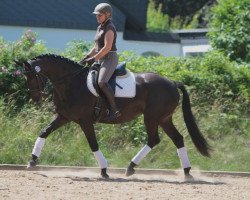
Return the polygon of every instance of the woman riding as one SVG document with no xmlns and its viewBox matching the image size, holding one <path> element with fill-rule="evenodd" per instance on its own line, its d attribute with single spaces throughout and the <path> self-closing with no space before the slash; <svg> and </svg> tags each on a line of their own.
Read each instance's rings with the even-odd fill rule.
<svg viewBox="0 0 250 200">
<path fill-rule="evenodd" d="M 80 62 L 81 65 L 87 63 L 90 65 L 97 61 L 100 63 L 100 69 L 98 81 L 98 84 L 100 88 L 105 95 L 110 105 L 111 109 L 109 116 L 109 119 L 112 120 L 120 116 L 120 111 L 119 111 L 115 102 L 114 93 L 110 86 L 108 82 L 113 74 L 118 63 L 118 58 L 116 50 L 117 50 L 116 45 L 116 39 L 117 35 L 115 27 L 111 20 L 112 14 L 112 8 L 109 4 L 105 3 L 99 3 L 95 8 L 93 14 L 95 14 L 99 24 L 95 37 L 95 45 L 90 51 Z"/>
</svg>

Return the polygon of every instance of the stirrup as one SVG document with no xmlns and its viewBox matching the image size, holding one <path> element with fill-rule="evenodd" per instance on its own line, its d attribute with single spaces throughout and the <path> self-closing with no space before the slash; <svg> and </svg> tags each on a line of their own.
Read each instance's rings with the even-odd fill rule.
<svg viewBox="0 0 250 200">
<path fill-rule="evenodd" d="M 114 112 L 113 115 L 116 119 L 117 118 L 121 116 L 121 114 L 119 110 L 118 110 Z M 112 114 L 111 113 L 111 115 L 112 115 Z"/>
<path fill-rule="evenodd" d="M 115 111 L 111 111 L 108 116 L 105 117 L 104 120 L 111 121 L 112 121 L 116 119 L 121 116 L 121 115 L 120 111 L 116 110 L 118 111 L 113 112 Z"/>
</svg>

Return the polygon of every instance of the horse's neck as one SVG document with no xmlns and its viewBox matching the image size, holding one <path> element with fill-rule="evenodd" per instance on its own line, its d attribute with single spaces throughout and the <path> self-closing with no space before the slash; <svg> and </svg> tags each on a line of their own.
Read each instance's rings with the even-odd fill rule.
<svg viewBox="0 0 250 200">
<path fill-rule="evenodd" d="M 53 84 L 53 82 L 55 82 L 59 81 L 63 81 L 63 79 L 68 79 L 75 73 L 81 69 L 75 66 L 70 65 L 70 63 L 52 63 L 48 65 L 43 65 L 43 68 L 47 76 Z"/>
</svg>

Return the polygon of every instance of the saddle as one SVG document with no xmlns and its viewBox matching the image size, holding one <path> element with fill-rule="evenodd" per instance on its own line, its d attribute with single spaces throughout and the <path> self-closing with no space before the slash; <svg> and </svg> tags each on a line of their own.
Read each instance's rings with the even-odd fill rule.
<svg viewBox="0 0 250 200">
<path fill-rule="evenodd" d="M 135 79 L 134 74 L 127 69 L 126 68 L 126 63 L 122 61 L 116 68 L 112 76 L 109 81 L 109 83 L 116 97 L 128 98 L 132 98 L 135 96 L 136 88 Z M 91 93 L 97 97 L 97 101 L 95 107 L 95 116 L 99 121 L 100 117 L 102 108 L 104 105 L 108 105 L 106 102 L 106 98 L 104 94 L 102 92 L 98 85 L 98 78 L 99 74 L 100 64 L 96 63 L 90 67 L 89 72 L 87 78 L 87 86 Z M 109 112 L 109 109 L 106 110 L 107 116 Z"/>
<path fill-rule="evenodd" d="M 116 67 L 116 68 L 112 76 L 109 81 L 109 85 L 110 85 L 115 95 L 115 87 L 117 86 L 122 89 L 124 89 L 116 82 L 116 78 L 118 77 L 125 76 L 127 74 L 126 67 L 126 63 L 124 62 L 120 64 Z M 97 63 L 92 66 L 91 67 L 89 71 L 92 75 L 91 77 L 94 89 L 96 90 L 97 94 L 96 96 L 101 96 L 102 94 L 102 93 L 98 85 L 98 80 L 99 74 L 100 64 Z"/>
</svg>

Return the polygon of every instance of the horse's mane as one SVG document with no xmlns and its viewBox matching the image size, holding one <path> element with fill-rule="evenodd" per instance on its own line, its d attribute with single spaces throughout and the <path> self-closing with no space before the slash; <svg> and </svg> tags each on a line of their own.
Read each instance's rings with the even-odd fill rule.
<svg viewBox="0 0 250 200">
<path fill-rule="evenodd" d="M 76 62 L 68 58 L 64 57 L 60 55 L 52 54 L 42 54 L 38 56 L 31 59 L 31 61 L 34 60 L 47 58 L 48 59 L 57 60 L 65 62 L 79 67 L 83 68 L 83 66 Z"/>
</svg>

